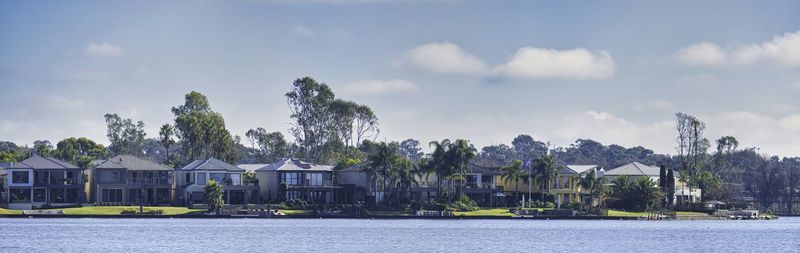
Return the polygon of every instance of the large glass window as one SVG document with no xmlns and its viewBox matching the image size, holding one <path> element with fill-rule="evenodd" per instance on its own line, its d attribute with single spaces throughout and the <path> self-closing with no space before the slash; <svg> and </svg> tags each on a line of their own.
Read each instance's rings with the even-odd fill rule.
<svg viewBox="0 0 800 253">
<path fill-rule="evenodd" d="M 29 184 L 30 182 L 30 172 L 28 171 L 12 171 L 12 184 Z"/>
<path fill-rule="evenodd" d="M 98 171 L 98 181 L 102 182 L 111 183 L 116 183 L 121 182 L 122 178 L 121 177 L 122 172 L 114 170 L 113 171 L 101 170 L 102 171 Z"/>
<path fill-rule="evenodd" d="M 47 200 L 46 193 L 46 189 L 42 188 L 37 188 L 33 190 L 33 202 L 46 202 Z"/>
<path fill-rule="evenodd" d="M 282 183 L 284 183 L 288 185 L 299 185 L 299 173 L 293 172 L 285 172 L 287 173 L 283 173 Z"/>
<path fill-rule="evenodd" d="M 30 203 L 31 201 L 31 189 L 10 189 L 9 191 L 11 204 L 12 203 Z"/>
<path fill-rule="evenodd" d="M 169 202 L 169 189 L 158 189 L 156 190 L 157 202 L 160 203 L 165 203 Z"/>
<path fill-rule="evenodd" d="M 214 180 L 218 183 L 223 184 L 225 183 L 225 173 L 210 173 L 210 178 Z"/>
<path fill-rule="evenodd" d="M 241 185 L 241 174 L 235 173 L 231 174 L 229 174 L 229 178 L 230 178 L 232 184 L 235 185 Z"/>
<path fill-rule="evenodd" d="M 307 173 L 306 176 L 307 184 L 311 186 L 322 186 L 323 184 L 323 177 L 322 173 Z"/>
<path fill-rule="evenodd" d="M 103 200 L 100 202 L 123 202 L 123 190 L 121 189 L 103 189 L 102 192 L 102 196 Z"/>
<path fill-rule="evenodd" d="M 48 184 L 48 178 L 49 176 L 47 171 L 38 171 L 34 172 L 34 180 L 35 184 L 39 185 L 43 185 Z"/>
<path fill-rule="evenodd" d="M 133 203 L 139 203 L 140 189 L 128 189 L 128 200 L 126 201 Z"/>
<path fill-rule="evenodd" d="M 64 184 L 66 180 L 65 179 L 65 172 L 63 171 L 51 171 L 50 174 L 50 184 Z"/>
<path fill-rule="evenodd" d="M 50 190 L 50 202 L 53 203 L 67 203 L 66 198 L 66 193 L 65 189 L 60 189 L 56 188 Z"/>
<path fill-rule="evenodd" d="M 207 174 L 203 172 L 198 172 L 197 171 L 196 176 L 197 181 L 196 179 L 197 184 L 201 185 L 205 185 L 206 183 L 206 176 Z"/>
</svg>

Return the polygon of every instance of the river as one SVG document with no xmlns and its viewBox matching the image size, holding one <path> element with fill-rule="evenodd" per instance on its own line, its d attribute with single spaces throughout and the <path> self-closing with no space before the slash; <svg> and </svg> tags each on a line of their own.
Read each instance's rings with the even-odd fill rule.
<svg viewBox="0 0 800 253">
<path fill-rule="evenodd" d="M 0 251 L 5 252 L 273 252 L 771 252 L 800 252 L 800 218 L 785 217 L 778 220 L 766 221 L 639 221 L 517 220 L 434 220 L 300 219 L 76 219 L 69 218 L 37 219 L 0 218 Z"/>
</svg>

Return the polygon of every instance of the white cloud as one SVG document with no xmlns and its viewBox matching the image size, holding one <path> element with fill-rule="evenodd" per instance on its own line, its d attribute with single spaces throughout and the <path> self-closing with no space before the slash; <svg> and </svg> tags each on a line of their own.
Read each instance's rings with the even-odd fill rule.
<svg viewBox="0 0 800 253">
<path fill-rule="evenodd" d="M 735 64 L 743 66 L 755 65 L 765 63 L 786 67 L 800 67 L 800 31 L 796 32 L 776 35 L 769 41 L 761 43 L 742 45 L 731 47 L 727 50 L 709 42 L 701 42 L 679 50 L 676 54 L 679 60 L 690 65 L 704 65 L 723 66 L 731 64 Z"/>
<path fill-rule="evenodd" d="M 762 62 L 770 62 L 784 66 L 800 66 L 800 31 L 792 33 L 786 33 L 774 36 L 772 40 L 764 43 L 744 46 L 737 49 L 734 55 L 738 62 L 745 64 L 752 64 Z"/>
<path fill-rule="evenodd" d="M 704 41 L 687 47 L 680 50 L 676 55 L 681 62 L 691 65 L 716 65 L 725 62 L 727 58 L 727 53 L 722 48 L 712 43 Z"/>
<path fill-rule="evenodd" d="M 615 69 L 614 60 L 608 52 L 602 50 L 595 53 L 583 48 L 579 48 L 568 50 L 560 50 L 541 48 L 525 47 L 519 49 L 509 60 L 507 63 L 495 67 L 492 71 L 493 75 L 518 79 L 601 79 L 613 76 Z"/>
<path fill-rule="evenodd" d="M 290 28 L 292 34 L 301 36 L 312 37 L 316 36 L 317 32 L 303 25 L 296 25 Z"/>
<path fill-rule="evenodd" d="M 99 44 L 91 43 L 89 44 L 84 51 L 87 55 L 95 57 L 113 57 L 121 55 L 123 53 L 123 49 L 117 46 L 112 45 L 106 42 L 98 43 Z"/>
<path fill-rule="evenodd" d="M 666 110 L 671 110 L 675 108 L 675 106 L 672 102 L 664 100 L 653 100 L 649 101 L 643 102 L 637 104 L 633 106 L 634 110 L 639 111 Z"/>
<path fill-rule="evenodd" d="M 350 84 L 345 88 L 351 93 L 374 94 L 385 93 L 406 92 L 415 91 L 419 90 L 418 86 L 414 83 L 409 81 L 397 79 L 393 79 L 389 80 L 363 80 Z"/>
<path fill-rule="evenodd" d="M 401 65 L 409 65 L 435 73 L 448 74 L 463 74 L 482 75 L 485 71 L 487 67 L 485 63 L 477 57 L 470 54 L 461 49 L 458 45 L 448 42 L 435 42 L 418 46 L 406 52 L 404 56 L 397 62 Z"/>
<path fill-rule="evenodd" d="M 670 133 L 674 128 L 673 121 L 668 120 L 652 123 L 637 123 L 608 112 L 587 111 L 566 117 L 565 117 L 559 127 L 556 127 L 553 133 L 555 137 L 561 140 L 570 141 L 589 138 L 605 144 L 616 144 L 628 147 L 637 146 L 642 146 L 653 149 L 658 152 L 674 153 L 672 146 L 674 138 Z"/>
<path fill-rule="evenodd" d="M 782 118 L 779 120 L 779 124 L 784 128 L 791 131 L 800 131 L 800 114 L 793 114 L 795 115 L 790 115 Z"/>
</svg>

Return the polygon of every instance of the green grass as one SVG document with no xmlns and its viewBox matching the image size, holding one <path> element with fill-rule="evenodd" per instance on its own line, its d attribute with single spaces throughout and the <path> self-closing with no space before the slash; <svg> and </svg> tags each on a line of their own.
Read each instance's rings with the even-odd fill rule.
<svg viewBox="0 0 800 253">
<path fill-rule="evenodd" d="M 615 210 L 608 210 L 608 216 L 623 217 L 638 217 L 647 216 L 651 213 L 645 212 L 631 212 Z"/>
<path fill-rule="evenodd" d="M 682 211 L 678 211 L 677 210 L 676 215 L 681 216 L 707 216 L 710 214 L 700 212 Z"/>
<path fill-rule="evenodd" d="M 15 210 L 0 208 L 0 215 L 15 214 L 22 214 L 22 211 L 20 210 Z"/>
<path fill-rule="evenodd" d="M 369 215 L 378 216 L 410 216 L 410 214 L 408 212 L 404 211 L 368 211 Z"/>
<path fill-rule="evenodd" d="M 455 217 L 456 216 L 495 216 L 510 217 L 514 216 L 514 214 L 510 212 L 508 208 L 494 208 L 490 209 L 481 209 L 476 211 L 464 212 L 454 212 Z"/>
<path fill-rule="evenodd" d="M 312 214 L 313 212 L 313 210 L 291 210 L 281 209 L 278 211 L 287 215 L 299 215 Z"/>
<path fill-rule="evenodd" d="M 85 207 L 63 208 L 54 208 L 54 210 L 64 210 L 66 215 L 120 215 L 123 210 L 132 210 L 139 211 L 139 206 L 83 206 Z M 152 207 L 144 207 L 145 212 L 152 210 L 162 210 L 165 215 L 179 215 L 195 213 L 201 213 L 207 211 L 204 209 L 191 209 L 184 207 L 167 207 L 156 206 Z"/>
</svg>

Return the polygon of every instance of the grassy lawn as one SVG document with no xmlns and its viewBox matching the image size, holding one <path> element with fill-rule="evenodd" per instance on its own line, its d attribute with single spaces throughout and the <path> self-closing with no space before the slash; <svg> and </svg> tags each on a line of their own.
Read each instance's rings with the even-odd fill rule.
<svg viewBox="0 0 800 253">
<path fill-rule="evenodd" d="M 676 215 L 681 216 L 707 216 L 710 214 L 699 212 L 682 211 L 678 211 L 677 210 Z"/>
<path fill-rule="evenodd" d="M 645 212 L 630 212 L 614 210 L 608 210 L 608 216 L 625 217 L 638 217 L 647 216 L 651 213 Z"/>
<path fill-rule="evenodd" d="M 459 216 L 500 216 L 509 217 L 514 216 L 514 214 L 510 212 L 508 208 L 493 208 L 491 209 L 483 209 L 475 211 L 465 212 L 454 212 L 454 215 Z"/>
<path fill-rule="evenodd" d="M 83 206 L 85 207 L 63 208 L 54 208 L 54 210 L 64 210 L 65 214 L 70 215 L 120 215 L 123 210 L 132 210 L 139 211 L 139 206 Z M 203 209 L 191 209 L 184 207 L 169 207 L 165 206 L 163 207 L 158 206 L 154 207 L 144 207 L 145 212 L 152 210 L 163 210 L 165 215 L 178 215 L 194 213 L 201 213 L 207 210 Z"/>
<path fill-rule="evenodd" d="M 380 216 L 409 216 L 410 214 L 408 212 L 404 211 L 368 211 L 369 215 Z"/>
<path fill-rule="evenodd" d="M 312 214 L 313 212 L 313 210 L 292 210 L 280 209 L 279 211 L 287 215 L 297 215 Z"/>
<path fill-rule="evenodd" d="M 18 210 L 12 210 L 8 209 L 0 208 L 0 215 L 11 214 L 22 214 L 22 211 Z"/>
</svg>

